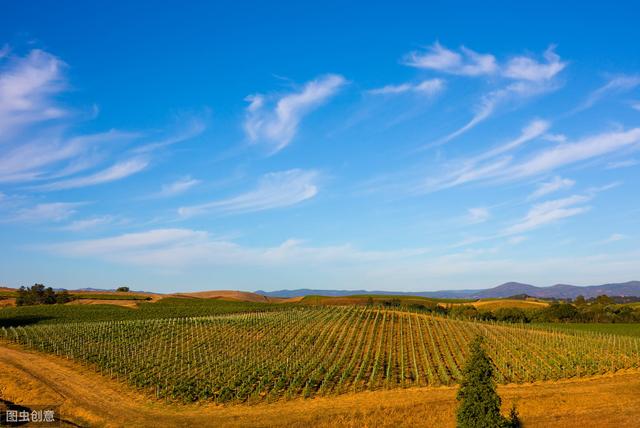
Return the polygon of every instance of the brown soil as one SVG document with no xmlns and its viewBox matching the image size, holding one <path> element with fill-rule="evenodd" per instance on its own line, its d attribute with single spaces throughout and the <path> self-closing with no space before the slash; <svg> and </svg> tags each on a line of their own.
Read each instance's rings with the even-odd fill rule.
<svg viewBox="0 0 640 428">
<path fill-rule="evenodd" d="M 3 343 L 0 348 L 0 398 L 19 404 L 61 404 L 62 417 L 80 425 L 101 426 L 155 427 L 264 426 L 439 426 L 455 426 L 456 388 L 416 388 L 346 394 L 341 396 L 306 400 L 300 399 L 269 404 L 221 406 L 211 404 L 191 405 L 179 405 L 152 400 L 114 380 L 108 379 L 79 364 L 62 358 L 29 351 Z M 636 427 L 640 418 L 640 371 L 628 371 L 595 378 L 523 385 L 507 385 L 499 388 L 505 413 L 513 401 L 517 403 L 524 424 L 528 427 Z"/>
<path fill-rule="evenodd" d="M 138 307 L 139 300 L 130 300 L 108 299 L 76 299 L 65 304 L 70 305 L 112 305 L 125 307 L 136 308 Z"/>
</svg>

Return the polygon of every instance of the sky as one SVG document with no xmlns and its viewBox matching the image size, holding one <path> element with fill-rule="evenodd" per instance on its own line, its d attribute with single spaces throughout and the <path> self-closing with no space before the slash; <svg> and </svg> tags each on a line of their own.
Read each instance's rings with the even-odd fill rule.
<svg viewBox="0 0 640 428">
<path fill-rule="evenodd" d="M 417 291 L 484 288 L 512 280 L 546 287 L 558 283 L 587 285 L 640 279 L 640 25 L 640 7 L 631 2 L 585 2 L 578 8 L 547 0 L 508 6 L 503 2 L 487 2 L 477 9 L 472 2 L 242 2 L 6 1 L 0 19 L 0 285 L 17 286 L 40 283 L 59 288 L 114 288 L 125 284 L 133 289 L 166 292 L 218 289 L 272 290 L 300 288 Z"/>
</svg>

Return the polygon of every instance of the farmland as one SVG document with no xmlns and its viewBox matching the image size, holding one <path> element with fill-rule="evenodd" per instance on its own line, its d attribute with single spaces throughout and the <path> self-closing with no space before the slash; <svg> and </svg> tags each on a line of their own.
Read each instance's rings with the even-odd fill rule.
<svg viewBox="0 0 640 428">
<path fill-rule="evenodd" d="M 640 363 L 640 339 L 636 337 L 577 331 L 559 331 L 547 328 L 456 320 L 376 307 L 301 307 L 265 306 L 253 303 L 225 302 L 241 306 L 221 306 L 217 315 L 199 316 L 193 307 L 187 305 L 165 312 L 174 316 L 157 317 L 158 312 L 144 313 L 144 302 L 138 310 L 113 307 L 109 310 L 128 311 L 132 318 L 117 321 L 85 322 L 68 322 L 72 317 L 36 321 L 30 325 L 14 325 L 0 330 L 0 337 L 33 349 L 67 357 L 85 364 L 106 376 L 121 380 L 151 396 L 184 402 L 201 400 L 225 403 L 269 401 L 285 398 L 340 395 L 351 392 L 421 386 L 455 385 L 460 379 L 469 341 L 479 334 L 486 336 L 486 348 L 497 367 L 496 378 L 501 383 L 516 383 L 587 376 L 638 367 Z M 211 311 L 203 302 L 202 312 Z"/>
</svg>

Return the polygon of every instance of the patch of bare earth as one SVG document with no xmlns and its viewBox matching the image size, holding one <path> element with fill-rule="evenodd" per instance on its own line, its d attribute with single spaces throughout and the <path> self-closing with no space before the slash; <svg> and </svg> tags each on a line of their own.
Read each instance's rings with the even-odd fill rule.
<svg viewBox="0 0 640 428">
<path fill-rule="evenodd" d="M 456 387 L 398 389 L 357 393 L 311 399 L 299 399 L 268 404 L 219 406 L 214 404 L 182 405 L 157 401 L 114 380 L 108 379 L 80 364 L 58 357 L 25 350 L 3 343 L 0 347 L 0 398 L 19 404 L 60 404 L 63 418 L 82 425 L 143 427 L 276 426 L 322 427 L 345 426 L 426 426 L 455 427 Z M 499 387 L 505 414 L 513 401 L 517 403 L 524 424 L 528 427 L 637 427 L 640 419 L 640 371 L 628 371 L 594 378 L 519 385 L 507 385 Z"/>
</svg>

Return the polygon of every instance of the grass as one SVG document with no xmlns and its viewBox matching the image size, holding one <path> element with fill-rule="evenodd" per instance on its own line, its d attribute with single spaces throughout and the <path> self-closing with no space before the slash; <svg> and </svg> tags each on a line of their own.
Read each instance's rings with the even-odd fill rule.
<svg viewBox="0 0 640 428">
<path fill-rule="evenodd" d="M 393 301 L 399 301 L 401 305 L 407 306 L 414 305 L 437 305 L 456 304 L 473 302 L 475 300 L 465 299 L 447 299 L 431 298 L 419 296 L 363 294 L 362 295 L 334 296 L 307 295 L 298 303 L 312 305 L 365 305 L 371 303 L 379 305 Z"/>
<path fill-rule="evenodd" d="M 0 308 L 0 327 L 6 327 L 35 324 L 51 324 L 71 322 L 86 322 L 155 319 L 177 318 L 215 315 L 240 312 L 278 310 L 284 305 L 262 303 L 227 301 L 211 299 L 165 298 L 157 302 L 141 302 L 136 309 L 110 305 L 47 305 L 12 307 Z"/>
<path fill-rule="evenodd" d="M 640 323 L 546 323 L 544 324 L 538 324 L 542 326 L 564 331 L 582 331 L 603 333 L 630 336 L 640 337 Z"/>
<path fill-rule="evenodd" d="M 85 299 L 108 300 L 126 300 L 147 301 L 152 299 L 151 297 L 143 295 L 122 293 L 120 294 L 94 293 L 71 293 L 71 297 L 75 299 Z"/>
</svg>

